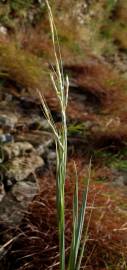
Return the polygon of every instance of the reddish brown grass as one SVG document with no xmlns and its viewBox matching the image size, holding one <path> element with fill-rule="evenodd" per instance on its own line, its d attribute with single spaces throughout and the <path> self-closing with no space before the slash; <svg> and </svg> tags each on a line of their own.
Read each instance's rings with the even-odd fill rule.
<svg viewBox="0 0 127 270">
<path fill-rule="evenodd" d="M 114 188 L 109 187 L 105 184 L 96 184 L 91 182 L 88 199 L 87 209 L 87 213 L 85 221 L 85 226 L 87 225 L 91 211 L 92 213 L 88 233 L 89 237 L 86 246 L 83 264 L 84 266 L 87 260 L 86 269 L 93 270 L 93 269 L 100 270 L 106 270 L 106 265 L 114 265 L 114 270 L 116 269 L 115 267 L 124 256 L 125 261 L 127 257 L 127 248 L 126 243 L 127 237 L 127 233 L 125 229 L 126 219 L 126 215 L 121 211 L 119 206 L 121 202 L 127 203 L 126 197 L 119 191 L 115 193 Z M 58 269 L 59 258 L 57 228 L 55 194 L 55 183 L 54 176 L 50 174 L 46 174 L 45 179 L 40 179 L 41 183 L 41 193 L 35 199 L 29 208 L 29 212 L 23 222 L 21 228 L 24 233 L 12 247 L 8 257 L 11 262 L 13 269 L 31 270 Z M 68 177 L 66 181 L 66 258 L 68 257 L 69 247 L 71 239 L 72 227 L 72 199 L 74 184 L 74 172 L 72 171 L 73 165 L 73 161 L 70 161 L 68 168 Z M 83 186 L 82 180 L 85 171 L 82 163 L 78 161 L 77 167 L 80 172 L 79 177 L 79 197 L 81 201 L 81 197 Z M 92 211 L 89 207 L 93 207 Z"/>
</svg>

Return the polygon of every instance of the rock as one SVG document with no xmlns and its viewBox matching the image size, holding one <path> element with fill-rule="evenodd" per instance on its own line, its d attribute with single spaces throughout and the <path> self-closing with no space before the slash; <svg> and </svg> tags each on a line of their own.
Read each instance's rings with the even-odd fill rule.
<svg viewBox="0 0 127 270">
<path fill-rule="evenodd" d="M 53 144 L 53 139 L 48 139 L 48 140 L 44 142 L 44 143 L 39 145 L 36 149 L 37 153 L 38 153 L 38 155 L 42 156 L 43 154 L 48 152 L 48 148 Z"/>
<path fill-rule="evenodd" d="M 20 156 L 24 156 L 29 154 L 27 153 L 30 153 L 34 151 L 35 151 L 33 147 L 30 143 L 26 142 L 12 142 L 14 143 L 9 143 L 3 146 L 2 151 L 3 149 L 3 156 L 7 158 L 6 159 L 10 160 L 10 159 Z"/>
<path fill-rule="evenodd" d="M 17 115 L 9 112 L 3 112 L 5 113 L 1 112 L 0 113 L 0 126 L 5 127 L 10 127 L 8 128 L 13 129 L 15 126 L 18 120 L 17 116 L 15 116 Z"/>
<path fill-rule="evenodd" d="M 0 99 L 1 106 L 0 109 L 0 140 L 1 144 L 0 153 L 0 166 L 1 170 L 0 189 L 0 220 L 5 224 L 6 222 L 15 225 L 20 223 L 24 215 L 24 211 L 26 211 L 30 202 L 32 201 L 34 197 L 38 192 L 39 188 L 37 180 L 37 176 L 41 176 L 44 172 L 44 161 L 41 156 L 47 157 L 49 153 L 49 148 L 52 144 L 54 140 L 53 136 L 49 131 L 50 127 L 48 122 L 43 118 L 39 103 L 34 100 L 34 98 L 13 96 L 13 92 L 9 91 L 12 94 L 5 93 L 1 94 Z M 53 161 L 54 155 L 50 157 Z"/>
<path fill-rule="evenodd" d="M 8 193 L 4 198 L 0 204 L 0 215 L 1 219 L 3 222 L 16 224 L 20 223 L 21 220 L 23 216 L 23 212 L 21 211 L 23 211 L 22 206 L 17 203 L 14 199 L 11 193 Z"/>
<path fill-rule="evenodd" d="M 123 179 L 123 184 L 126 185 L 127 185 L 127 169 L 122 169 L 120 170 L 119 171 L 119 172 L 121 176 Z"/>
<path fill-rule="evenodd" d="M 8 103 L 13 101 L 13 96 L 11 94 L 7 93 L 5 93 L 5 102 Z"/>
<path fill-rule="evenodd" d="M 41 128 L 47 130 L 51 129 L 50 128 L 50 125 L 48 121 L 44 119 L 42 121 L 42 117 L 40 122 L 41 124 Z"/>
<path fill-rule="evenodd" d="M 38 190 L 37 185 L 37 183 L 36 185 L 34 181 L 34 183 L 29 181 L 25 182 L 26 181 L 22 181 L 17 183 L 13 186 L 11 193 L 12 191 L 13 196 L 15 197 L 17 201 L 22 202 L 22 204 L 26 204 L 26 201 L 28 201 L 28 202 L 32 200 L 35 195 L 36 195 Z"/>
<path fill-rule="evenodd" d="M 52 150 L 50 151 L 49 152 L 47 156 L 47 160 L 49 165 L 53 167 L 51 168 L 56 168 L 56 152 Z"/>
<path fill-rule="evenodd" d="M 117 176 L 114 180 L 113 183 L 114 187 L 115 186 L 123 187 L 124 185 L 124 179 L 122 175 Z"/>
<path fill-rule="evenodd" d="M 35 174 L 36 169 L 38 169 L 40 167 L 44 166 L 44 162 L 42 158 L 40 157 L 35 153 L 31 153 L 27 156 L 17 157 L 13 159 L 9 162 L 8 163 L 8 170 L 6 170 L 5 177 L 8 179 L 15 179 L 15 181 L 21 181 L 28 178 L 30 174 Z"/>
<path fill-rule="evenodd" d="M 3 199 L 5 195 L 5 192 L 3 183 L 0 183 L 0 204 Z"/>
<path fill-rule="evenodd" d="M 118 186 L 123 187 L 127 185 L 127 170 L 125 169 L 120 169 L 112 168 L 112 172 L 114 176 L 114 178 L 113 185 L 114 185 Z"/>
<path fill-rule="evenodd" d="M 39 189 L 38 183 L 37 182 L 35 177 L 34 179 L 29 177 L 29 179 L 28 181 L 24 181 L 18 182 L 12 187 L 11 192 L 7 192 L 5 195 L 5 192 L 1 193 L 0 194 L 0 219 L 4 222 L 10 223 L 14 225 L 15 224 L 19 224 L 21 221 L 24 215 L 24 210 L 25 212 L 29 204 L 37 193 Z"/>
<path fill-rule="evenodd" d="M 49 151 L 48 157 L 47 155 L 48 160 L 52 161 L 56 160 L 56 152 L 51 151 L 50 153 Z"/>
<path fill-rule="evenodd" d="M 7 28 L 2 25 L 0 25 L 0 33 L 4 35 L 7 35 Z"/>
<path fill-rule="evenodd" d="M 26 128 L 29 130 L 49 130 L 50 128 L 50 126 L 47 120 L 43 119 L 43 117 L 36 114 L 32 114 L 31 117 L 27 117 L 27 116 L 21 118 L 19 122 L 18 123 L 17 128 L 21 127 L 20 128 L 20 129 L 25 127 Z"/>
<path fill-rule="evenodd" d="M 4 188 L 6 192 L 9 192 L 12 188 L 15 183 L 16 183 L 15 179 L 4 179 Z"/>
<path fill-rule="evenodd" d="M 38 101 L 35 97 L 31 96 L 33 97 L 27 95 L 25 96 L 21 96 L 19 102 L 20 107 L 24 110 L 26 111 L 27 110 L 31 110 L 29 111 L 33 110 L 31 111 L 35 110 L 34 111 L 38 109 L 40 110 L 40 106 Z"/>
<path fill-rule="evenodd" d="M 24 215 L 24 211 L 27 209 L 28 205 L 30 202 L 30 200 L 23 199 L 25 200 L 23 201 L 18 201 L 13 194 L 9 192 L 10 193 L 7 193 L 0 204 L 0 219 L 5 223 L 15 225 L 20 224 L 21 221 Z M 25 189 L 24 190 L 25 192 Z M 27 191 L 28 193 L 28 190 Z"/>
<path fill-rule="evenodd" d="M 10 224 L 18 224 L 20 223 L 29 204 L 37 193 L 39 188 L 36 176 L 36 172 L 39 168 L 43 168 L 44 163 L 43 159 L 39 156 L 37 152 L 31 144 L 27 142 L 18 142 L 10 144 L 3 145 L 4 153 L 6 153 L 6 157 L 8 157 L 8 161 L 1 164 L 6 168 L 3 172 L 3 177 L 4 185 L 1 181 L 0 190 L 0 217 L 2 222 L 6 222 Z"/>
<path fill-rule="evenodd" d="M 16 135 L 15 139 L 16 141 L 20 141 L 21 142 L 26 141 L 33 145 L 36 149 L 39 145 L 49 146 L 49 144 L 52 144 L 54 140 L 52 134 L 48 132 L 44 131 L 37 130 L 35 131 L 31 132 L 33 133 L 27 132 L 21 133 Z"/>
<path fill-rule="evenodd" d="M 36 149 L 39 156 L 42 156 L 45 152 L 45 148 L 43 144 L 39 145 Z"/>
<path fill-rule="evenodd" d="M 0 137 L 0 143 L 4 143 L 13 142 L 14 141 L 14 137 L 9 133 L 5 134 L 1 134 Z"/>
</svg>

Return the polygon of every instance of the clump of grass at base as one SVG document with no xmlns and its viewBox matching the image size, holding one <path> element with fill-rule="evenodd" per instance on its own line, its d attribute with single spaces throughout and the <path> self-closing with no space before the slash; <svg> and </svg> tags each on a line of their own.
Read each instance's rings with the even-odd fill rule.
<svg viewBox="0 0 127 270">
<path fill-rule="evenodd" d="M 78 207 L 78 178 L 76 174 L 74 197 L 73 202 L 73 228 L 71 245 L 70 250 L 69 262 L 65 262 L 65 201 L 65 184 L 66 176 L 67 154 L 67 129 L 66 112 L 68 100 L 69 81 L 67 76 L 64 78 L 62 61 L 57 32 L 52 13 L 50 6 L 48 1 L 46 1 L 49 17 L 52 37 L 54 52 L 55 62 L 56 68 L 51 74 L 51 80 L 58 99 L 61 115 L 62 120 L 60 129 L 57 129 L 53 119 L 50 111 L 46 103 L 44 98 L 38 89 L 37 91 L 40 97 L 45 115 L 49 123 L 55 138 L 56 148 L 57 163 L 56 170 L 56 198 L 57 208 L 58 224 L 59 240 L 60 262 L 60 270 L 65 270 L 65 265 L 69 265 L 67 267 L 68 270 L 79 270 L 80 268 L 85 246 L 86 242 L 85 238 L 81 247 L 81 240 L 83 229 L 85 213 L 88 191 L 88 185 L 86 190 L 83 191 L 83 196 L 80 210 Z"/>
</svg>

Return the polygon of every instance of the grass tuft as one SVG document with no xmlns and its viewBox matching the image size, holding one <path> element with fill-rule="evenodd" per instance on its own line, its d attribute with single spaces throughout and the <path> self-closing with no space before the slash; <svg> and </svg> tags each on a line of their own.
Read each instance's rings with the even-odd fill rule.
<svg viewBox="0 0 127 270">
<path fill-rule="evenodd" d="M 26 89 L 31 91 L 36 88 L 38 87 L 42 90 L 42 82 L 44 83 L 45 81 L 45 88 L 46 90 L 46 85 L 48 85 L 47 80 L 48 82 L 48 72 L 44 65 L 42 69 L 42 64 L 39 58 L 30 53 L 27 52 L 22 49 L 18 48 L 15 44 L 16 43 L 10 42 L 11 43 L 6 42 L 5 44 L 1 43 L 0 46 L 0 79 L 4 80 L 4 82 L 8 82 Z"/>
</svg>

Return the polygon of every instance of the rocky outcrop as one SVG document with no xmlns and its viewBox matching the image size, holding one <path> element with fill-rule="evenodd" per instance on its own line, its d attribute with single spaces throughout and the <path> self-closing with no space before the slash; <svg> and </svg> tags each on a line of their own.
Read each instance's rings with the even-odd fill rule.
<svg viewBox="0 0 127 270">
<path fill-rule="evenodd" d="M 19 224 L 24 216 L 24 211 L 26 211 L 30 202 L 32 201 L 35 196 L 39 191 L 38 175 L 43 174 L 45 164 L 44 160 L 47 156 L 48 159 L 48 148 L 52 145 L 53 139 L 49 131 L 49 125 L 47 121 L 40 114 L 40 110 L 39 106 L 35 103 L 34 111 L 33 106 L 30 101 L 26 99 L 23 103 L 21 98 L 17 100 L 13 95 L 6 94 L 6 99 L 4 95 L 0 96 L 1 107 L 0 112 L 0 181 L 0 221 L 5 222 L 11 224 Z M 23 106 L 25 101 L 25 107 Z"/>
</svg>

